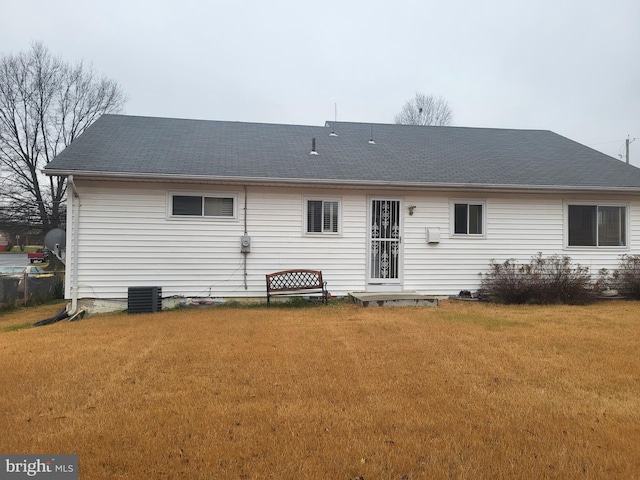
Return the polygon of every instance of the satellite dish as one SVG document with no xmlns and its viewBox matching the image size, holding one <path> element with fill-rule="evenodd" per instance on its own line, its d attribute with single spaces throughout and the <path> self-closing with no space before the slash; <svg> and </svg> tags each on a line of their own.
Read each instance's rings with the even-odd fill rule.
<svg viewBox="0 0 640 480">
<path fill-rule="evenodd" d="M 62 253 L 66 246 L 66 233 L 63 229 L 55 228 L 46 233 L 44 239 L 45 246 L 56 256 L 59 260 L 64 261 Z"/>
</svg>

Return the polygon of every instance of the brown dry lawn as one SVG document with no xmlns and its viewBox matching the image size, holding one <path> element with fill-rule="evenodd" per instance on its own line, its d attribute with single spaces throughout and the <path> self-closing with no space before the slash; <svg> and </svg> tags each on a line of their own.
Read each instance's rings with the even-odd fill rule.
<svg viewBox="0 0 640 480">
<path fill-rule="evenodd" d="M 446 301 L 437 308 L 361 308 L 348 304 L 303 308 L 212 308 L 139 315 L 96 316 L 77 322 L 11 331 L 9 327 L 53 315 L 60 306 L 46 306 L 0 314 L 0 453 L 78 453 L 81 479 L 432 479 L 640 479 L 640 302 L 613 301 L 586 307 L 498 306 L 478 303 Z"/>
</svg>

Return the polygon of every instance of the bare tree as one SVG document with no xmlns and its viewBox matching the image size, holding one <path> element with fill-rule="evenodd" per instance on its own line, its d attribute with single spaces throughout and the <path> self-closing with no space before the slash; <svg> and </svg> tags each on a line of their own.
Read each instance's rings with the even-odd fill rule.
<svg viewBox="0 0 640 480">
<path fill-rule="evenodd" d="M 447 102 L 444 98 L 431 95 L 427 95 L 417 92 L 414 98 L 406 102 L 400 113 L 395 116 L 394 120 L 396 124 L 415 125 L 427 126 L 431 125 L 438 126 L 448 126 L 452 124 L 453 117 L 453 113 Z"/>
<path fill-rule="evenodd" d="M 0 185 L 0 205 L 5 213 L 5 221 L 23 223 L 27 225 L 37 221 L 44 232 L 61 224 L 64 211 L 61 207 L 66 193 L 66 179 L 61 177 L 45 177 L 42 173 L 42 168 L 75 139 L 102 114 L 120 112 L 127 99 L 117 82 L 97 75 L 91 66 L 87 67 L 81 63 L 71 65 L 51 55 L 41 43 L 34 43 L 30 51 L 0 57 Z"/>
</svg>

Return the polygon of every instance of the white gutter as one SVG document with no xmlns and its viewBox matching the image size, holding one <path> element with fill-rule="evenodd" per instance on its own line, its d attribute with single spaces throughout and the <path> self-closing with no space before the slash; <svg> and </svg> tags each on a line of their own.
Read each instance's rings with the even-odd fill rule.
<svg viewBox="0 0 640 480">
<path fill-rule="evenodd" d="M 121 172 L 78 171 L 50 170 L 44 172 L 50 176 L 68 176 L 72 178 L 74 174 L 79 175 L 89 180 L 151 181 L 177 183 L 190 182 L 210 184 L 285 186 L 325 187 L 366 189 L 375 188 L 405 190 L 409 189 L 414 190 L 446 191 L 454 189 L 461 189 L 478 192 L 489 191 L 507 193 L 563 193 L 567 192 L 582 193 L 640 193 L 640 186 L 613 187 L 605 186 L 534 185 L 514 184 L 447 183 L 415 182 L 396 182 L 376 180 L 355 180 L 321 179 L 248 177 L 216 176 L 160 174 Z"/>
<path fill-rule="evenodd" d="M 76 313 L 78 304 L 78 243 L 79 237 L 78 233 L 79 229 L 80 201 L 79 195 L 75 184 L 73 175 L 69 175 L 67 179 L 67 185 L 71 187 L 72 195 L 72 206 L 71 210 L 72 214 L 72 230 L 71 235 L 72 243 L 71 266 L 72 270 L 71 274 L 72 278 L 71 287 L 71 311 L 68 312 L 70 318 Z M 75 204 L 77 208 L 74 208 L 74 202 Z"/>
</svg>

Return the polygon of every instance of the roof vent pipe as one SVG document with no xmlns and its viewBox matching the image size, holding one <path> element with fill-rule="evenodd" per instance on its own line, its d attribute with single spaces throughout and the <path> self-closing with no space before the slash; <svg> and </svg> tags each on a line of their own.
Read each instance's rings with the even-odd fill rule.
<svg viewBox="0 0 640 480">
<path fill-rule="evenodd" d="M 373 126 L 374 125 L 370 124 L 370 138 L 368 143 L 371 144 L 375 144 L 375 142 L 373 138 Z"/>
<path fill-rule="evenodd" d="M 314 136 L 312 139 L 312 148 L 310 154 L 311 155 L 318 155 L 318 153 L 316 150 L 316 139 Z"/>
</svg>

